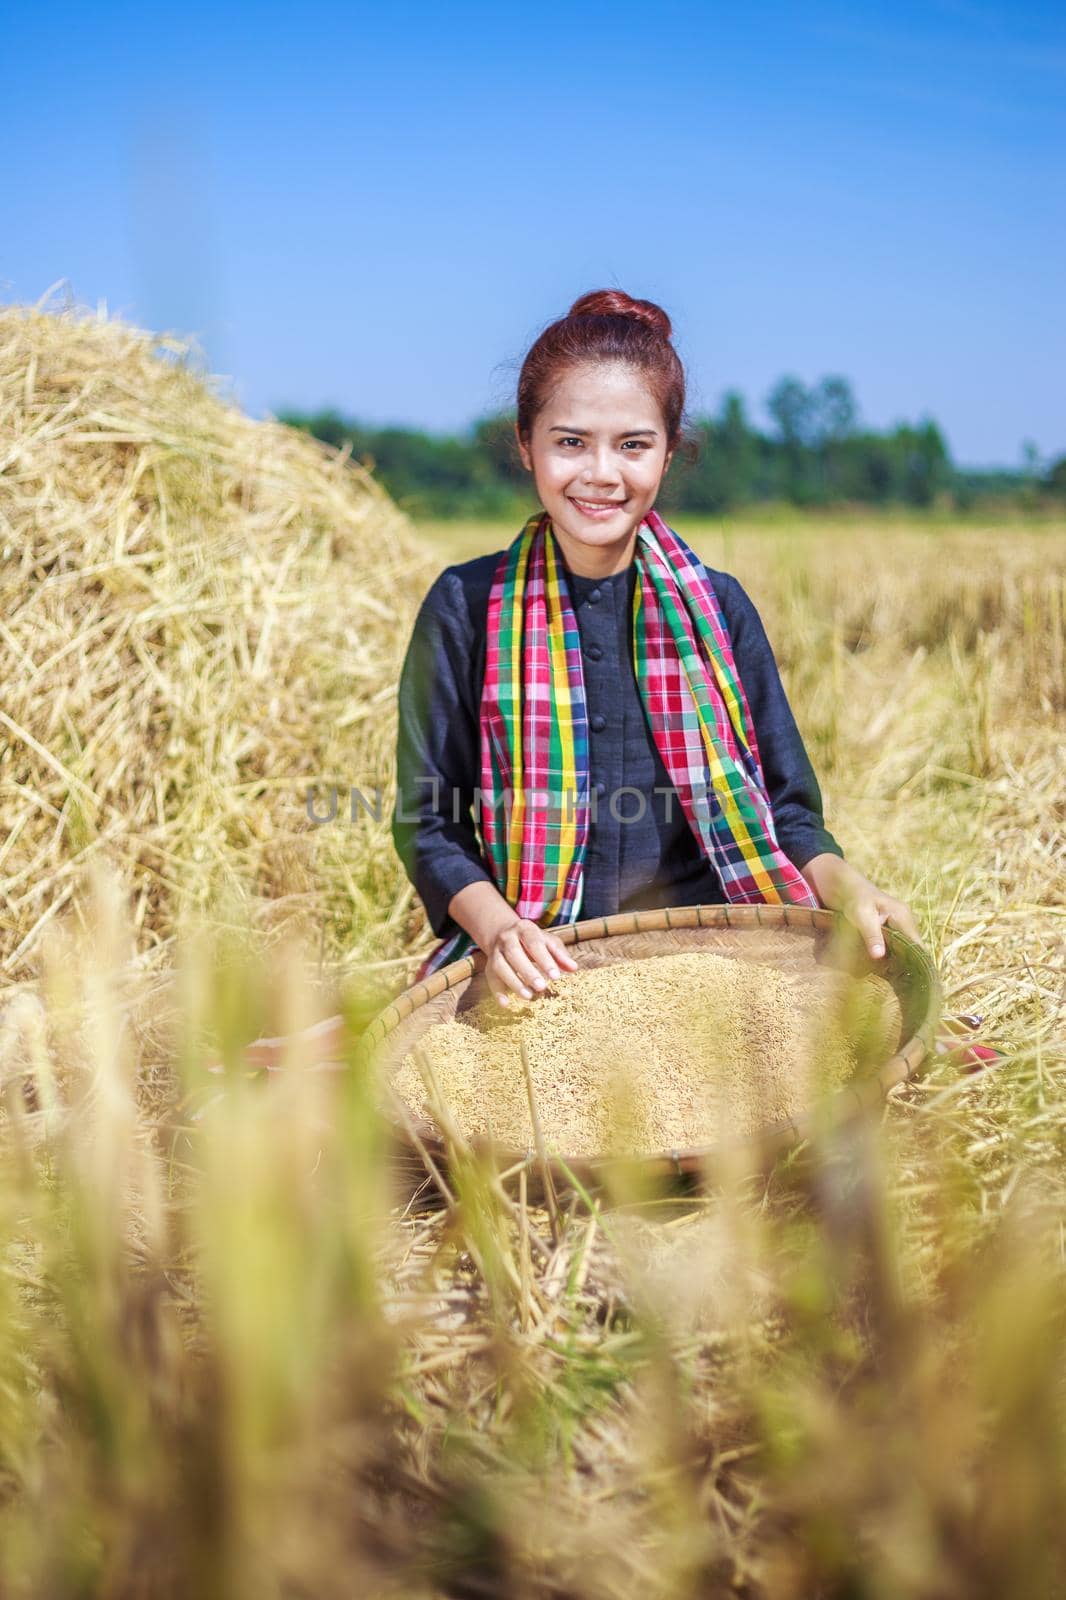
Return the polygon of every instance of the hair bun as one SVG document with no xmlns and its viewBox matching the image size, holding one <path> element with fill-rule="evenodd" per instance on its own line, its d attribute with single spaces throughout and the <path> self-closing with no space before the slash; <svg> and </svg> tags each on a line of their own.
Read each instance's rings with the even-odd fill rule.
<svg viewBox="0 0 1066 1600">
<path fill-rule="evenodd" d="M 666 312 L 655 303 L 644 299 L 636 299 L 621 290 L 606 289 L 590 292 L 579 297 L 570 308 L 568 316 L 601 315 L 625 317 L 645 325 L 665 340 L 670 340 L 672 333 L 672 324 Z"/>
</svg>

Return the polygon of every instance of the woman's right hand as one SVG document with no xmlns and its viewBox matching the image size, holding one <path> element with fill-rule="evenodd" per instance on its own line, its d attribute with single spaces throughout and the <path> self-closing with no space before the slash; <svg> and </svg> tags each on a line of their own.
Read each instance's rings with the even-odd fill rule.
<svg viewBox="0 0 1066 1600">
<path fill-rule="evenodd" d="M 468 933 L 486 958 L 485 973 L 489 989 L 501 1005 L 508 1006 L 515 995 L 529 999 L 546 988 L 548 982 L 560 975 L 560 970 L 576 971 L 579 967 L 559 935 L 529 919 L 518 917 L 514 908 L 491 882 L 481 879 L 466 885 L 453 896 L 448 905 L 449 916 Z"/>
<path fill-rule="evenodd" d="M 485 975 L 489 987 L 503 1007 L 509 1005 L 513 994 L 529 999 L 546 988 L 549 981 L 559 977 L 560 970 L 577 971 L 578 965 L 559 936 L 530 920 L 517 917 L 496 931 L 484 948 L 486 958 Z"/>
</svg>

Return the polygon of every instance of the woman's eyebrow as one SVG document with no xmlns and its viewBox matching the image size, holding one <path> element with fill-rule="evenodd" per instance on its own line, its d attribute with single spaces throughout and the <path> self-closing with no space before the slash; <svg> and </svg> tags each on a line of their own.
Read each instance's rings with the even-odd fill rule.
<svg viewBox="0 0 1066 1600">
<path fill-rule="evenodd" d="M 549 431 L 559 431 L 567 434 L 582 435 L 596 431 L 592 429 L 566 425 L 554 425 Z M 618 436 L 623 437 L 645 436 L 653 438 L 657 436 L 657 430 L 636 428 L 621 430 Z"/>
</svg>

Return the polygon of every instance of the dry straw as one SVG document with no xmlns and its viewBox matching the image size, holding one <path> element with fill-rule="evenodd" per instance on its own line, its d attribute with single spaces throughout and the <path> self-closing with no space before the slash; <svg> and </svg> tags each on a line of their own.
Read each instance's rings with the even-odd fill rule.
<svg viewBox="0 0 1066 1600">
<path fill-rule="evenodd" d="M 5 1594 L 449 1594 L 665 1600 L 730 1592 L 761 1600 L 879 1591 L 906 1599 L 1062 1593 L 1066 1420 L 1061 1388 L 1066 1210 L 1063 928 L 1066 902 L 1062 527 L 892 527 L 708 533 L 700 551 L 744 579 L 763 611 L 840 840 L 857 866 L 915 906 L 953 1005 L 983 1010 L 1008 1053 L 995 1072 L 964 1076 L 947 1064 L 891 1093 L 883 1151 L 827 1152 L 813 1200 L 777 1179 L 732 1203 L 609 1217 L 569 1196 L 552 1220 L 457 1160 L 440 1210 L 376 1226 L 381 1167 L 356 1074 L 230 1083 L 200 1124 L 160 1123 L 133 1090 L 146 1067 L 107 1001 L 111 961 L 165 965 L 177 910 L 199 898 L 215 868 L 279 895 L 299 891 L 277 860 L 292 832 L 270 805 L 294 769 L 347 778 L 388 744 L 395 664 L 407 627 L 386 592 L 391 577 L 413 605 L 428 569 L 385 499 L 352 467 L 274 424 L 248 423 L 135 329 L 15 307 L 0 314 L 0 658 L 3 666 L 0 873 L 8 920 L 0 1037 L 0 1589 Z M 383 888 L 385 959 L 412 951 L 388 839 L 324 859 L 315 888 L 334 936 L 366 882 Z M 26 981 L 61 920 L 80 910 L 82 865 L 108 855 L 126 874 L 126 893 L 77 950 L 56 940 L 45 1018 Z M 184 1029 L 230 1005 L 217 965 L 204 964 Z"/>
<path fill-rule="evenodd" d="M 74 309 L 12 306 L 0 310 L 0 783 L 0 875 L 6 909 L 0 943 L 0 987 L 32 977 L 43 929 L 66 907 L 81 921 L 86 864 L 98 854 L 122 871 L 142 963 L 157 968 L 180 920 L 225 890 L 270 932 L 291 923 L 338 957 L 392 943 L 410 901 L 386 829 L 358 809 L 358 825 L 344 825 L 350 788 L 387 783 L 392 761 L 395 684 L 414 604 L 433 572 L 404 518 L 367 472 L 337 451 L 275 421 L 250 420 L 191 368 L 189 344 Z M 319 814 L 326 814 L 332 783 L 340 788 L 337 826 L 316 828 L 307 815 L 307 784 L 314 783 Z M 382 902 L 392 905 L 397 923 L 379 916 Z"/>
</svg>

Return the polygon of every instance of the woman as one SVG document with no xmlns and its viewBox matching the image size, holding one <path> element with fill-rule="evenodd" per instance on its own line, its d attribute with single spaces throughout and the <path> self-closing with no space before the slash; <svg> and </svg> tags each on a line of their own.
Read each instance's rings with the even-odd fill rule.
<svg viewBox="0 0 1066 1600">
<path fill-rule="evenodd" d="M 541 504 L 509 549 L 446 568 L 427 594 L 415 624 L 400 685 L 395 844 L 440 942 L 423 964 L 420 977 L 477 946 L 485 953 L 487 982 L 503 1005 L 576 965 L 551 925 L 617 911 L 677 904 L 791 902 L 839 910 L 859 930 L 872 958 L 884 955 L 882 923 L 920 939 L 911 910 L 851 867 L 822 819 L 820 794 L 756 609 L 735 577 L 706 568 L 653 509 L 680 437 L 686 387 L 665 311 L 650 302 L 607 289 L 585 295 L 540 335 L 525 358 L 518 385 L 516 439 Z"/>
<path fill-rule="evenodd" d="M 680 438 L 686 385 L 664 310 L 608 289 L 584 295 L 534 342 L 521 368 L 515 429 L 518 448 L 542 504 L 507 549 L 446 568 L 426 594 L 413 630 L 400 683 L 394 842 L 439 942 L 422 964 L 419 978 L 476 947 L 484 952 L 487 984 L 503 1006 L 515 993 L 527 999 L 576 963 L 552 927 L 621 910 L 699 903 L 796 903 L 839 910 L 859 931 L 872 959 L 883 957 L 885 923 L 921 942 L 913 913 L 851 866 L 823 821 L 820 793 L 757 611 L 736 578 L 704 566 L 653 509 Z M 333 1016 L 301 1035 L 314 1058 L 337 1059 L 344 1053 L 343 1020 Z M 994 1049 L 958 1047 L 967 1019 L 947 1019 L 937 1048 L 974 1067 L 997 1057 Z M 287 1041 L 263 1038 L 247 1050 L 253 1064 L 276 1066 Z"/>
</svg>

